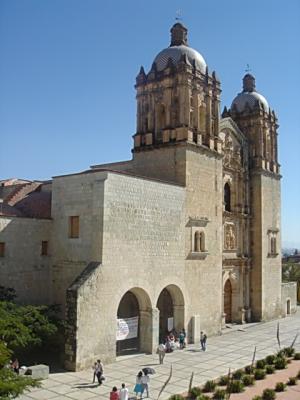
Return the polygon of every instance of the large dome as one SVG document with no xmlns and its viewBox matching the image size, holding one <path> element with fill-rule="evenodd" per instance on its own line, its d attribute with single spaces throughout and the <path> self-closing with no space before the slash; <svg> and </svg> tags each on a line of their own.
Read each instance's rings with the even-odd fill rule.
<svg viewBox="0 0 300 400">
<path fill-rule="evenodd" d="M 257 92 L 255 88 L 255 78 L 250 74 L 246 74 L 243 79 L 243 92 L 239 93 L 234 99 L 231 105 L 231 109 L 235 109 L 238 112 L 243 112 L 246 108 L 250 108 L 252 110 L 258 107 L 263 108 L 265 112 L 269 112 L 270 107 L 267 101 L 264 96 Z"/>
<path fill-rule="evenodd" d="M 154 61 L 156 65 L 158 71 L 161 71 L 166 68 L 169 57 L 173 62 L 176 66 L 184 54 L 186 55 L 188 60 L 191 64 L 195 63 L 195 68 L 205 74 L 207 64 L 201 54 L 192 48 L 185 45 L 179 45 L 177 46 L 171 46 L 163 50 L 155 57 Z"/>
<path fill-rule="evenodd" d="M 177 65 L 184 56 L 191 65 L 195 65 L 196 69 L 204 73 L 206 72 L 206 63 L 204 59 L 200 53 L 192 48 L 188 46 L 187 35 L 187 28 L 183 25 L 178 22 L 171 27 L 171 42 L 170 47 L 164 49 L 155 57 L 154 61 L 156 64 L 157 70 L 160 71 L 164 70 L 167 66 L 169 58 L 171 59 L 174 65 Z"/>
</svg>

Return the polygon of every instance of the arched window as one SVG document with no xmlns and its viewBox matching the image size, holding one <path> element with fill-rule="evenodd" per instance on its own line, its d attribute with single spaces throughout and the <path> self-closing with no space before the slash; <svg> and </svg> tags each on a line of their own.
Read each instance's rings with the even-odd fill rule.
<svg viewBox="0 0 300 400">
<path fill-rule="evenodd" d="M 276 254 L 276 239 L 275 237 L 271 237 L 271 254 Z"/>
<path fill-rule="evenodd" d="M 156 133 L 160 133 L 163 128 L 164 130 L 166 123 L 166 116 L 165 107 L 163 104 L 159 104 L 157 107 L 156 122 Z"/>
<path fill-rule="evenodd" d="M 231 191 L 229 183 L 227 182 L 224 186 L 224 199 L 225 211 L 231 211 Z"/>
<path fill-rule="evenodd" d="M 205 250 L 205 236 L 204 232 L 196 231 L 194 235 L 194 252 L 204 252 Z"/>
<path fill-rule="evenodd" d="M 204 252 L 205 250 L 205 236 L 204 232 L 200 232 L 200 248 L 201 252 Z"/>
</svg>

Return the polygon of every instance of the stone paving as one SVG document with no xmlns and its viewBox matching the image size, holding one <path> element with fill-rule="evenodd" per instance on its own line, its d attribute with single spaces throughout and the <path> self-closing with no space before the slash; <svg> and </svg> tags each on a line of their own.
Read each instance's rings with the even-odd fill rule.
<svg viewBox="0 0 300 400">
<path fill-rule="evenodd" d="M 158 365 L 158 355 L 137 355 L 129 357 L 123 357 L 114 363 L 104 366 L 104 373 L 106 380 L 102 386 L 92 384 L 92 370 L 79 372 L 51 373 L 49 379 L 43 381 L 42 388 L 33 390 L 20 397 L 19 400 L 82 400 L 109 399 L 109 394 L 113 386 L 120 387 L 122 382 L 126 383 L 132 397 L 137 372 L 147 366 L 153 367 L 157 373 L 151 377 L 150 388 L 150 399 L 156 399 L 163 384 L 168 378 L 171 365 L 173 370 L 171 381 L 159 399 L 167 399 L 170 395 L 187 391 L 192 371 L 194 373 L 193 386 L 203 384 L 206 380 L 216 378 L 228 372 L 229 366 L 232 370 L 240 368 L 251 363 L 254 347 L 257 346 L 256 360 L 262 358 L 278 350 L 276 335 L 278 320 L 265 323 L 244 325 L 238 328 L 227 329 L 226 334 L 208 338 L 207 352 L 202 352 L 199 345 L 190 345 L 184 350 L 178 350 L 173 353 L 166 355 L 164 365 Z M 297 332 L 299 332 L 295 347 L 300 352 L 300 310 L 296 314 L 280 320 L 280 338 L 282 347 L 290 346 Z"/>
</svg>

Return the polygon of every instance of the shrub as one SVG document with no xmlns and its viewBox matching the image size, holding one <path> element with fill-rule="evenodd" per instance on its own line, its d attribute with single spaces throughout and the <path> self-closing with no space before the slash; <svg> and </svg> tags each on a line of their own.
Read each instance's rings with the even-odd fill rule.
<svg viewBox="0 0 300 400">
<path fill-rule="evenodd" d="M 200 388 L 198 387 L 193 387 L 190 392 L 189 395 L 190 398 L 192 399 L 196 399 L 201 393 L 202 392 Z"/>
<path fill-rule="evenodd" d="M 236 380 L 229 382 L 229 383 L 227 387 L 227 391 L 230 393 L 239 393 L 243 391 L 244 389 L 244 385 L 241 381 L 237 380 Z"/>
<path fill-rule="evenodd" d="M 245 386 L 249 386 L 253 385 L 255 380 L 253 376 L 251 375 L 244 375 L 242 379 L 242 381 Z"/>
<path fill-rule="evenodd" d="M 276 369 L 285 369 L 287 364 L 287 362 L 285 358 L 281 357 L 277 357 L 275 361 L 275 365 L 274 363 Z"/>
<path fill-rule="evenodd" d="M 226 390 L 218 389 L 214 392 L 213 397 L 213 399 L 216 400 L 224 400 L 226 398 L 226 394 L 227 394 Z"/>
<path fill-rule="evenodd" d="M 216 383 L 214 381 L 210 380 L 206 381 L 206 382 L 203 387 L 203 392 L 212 392 L 214 391 L 216 387 Z"/>
<path fill-rule="evenodd" d="M 295 351 L 293 347 L 287 347 L 283 349 L 284 356 L 285 354 L 287 357 L 291 357 L 294 356 Z"/>
<path fill-rule="evenodd" d="M 266 365 L 266 364 L 265 360 L 258 360 L 256 363 L 256 368 L 259 369 L 263 369 Z"/>
<path fill-rule="evenodd" d="M 297 384 L 297 377 L 290 377 L 287 383 L 289 386 L 293 386 Z"/>
<path fill-rule="evenodd" d="M 170 400 L 185 400 L 184 396 L 183 396 L 179 394 L 174 394 L 176 395 L 172 395 L 169 399 Z"/>
<path fill-rule="evenodd" d="M 211 400 L 211 398 L 210 397 L 203 394 L 200 394 L 197 398 L 196 400 Z"/>
<path fill-rule="evenodd" d="M 267 365 L 271 365 L 274 364 L 276 357 L 275 355 L 270 355 L 266 357 L 265 360 L 265 361 Z"/>
<path fill-rule="evenodd" d="M 262 400 L 262 397 L 258 395 L 257 395 L 253 397 L 252 400 Z"/>
<path fill-rule="evenodd" d="M 240 380 L 244 374 L 244 371 L 240 369 L 238 370 L 235 371 L 235 373 L 234 371 L 232 375 L 233 379 Z"/>
<path fill-rule="evenodd" d="M 282 382 L 277 382 L 275 387 L 275 391 L 278 392 L 283 392 L 285 390 L 286 386 L 286 384 Z"/>
<path fill-rule="evenodd" d="M 300 360 L 300 354 L 298 351 L 296 354 L 295 352 L 294 359 L 295 360 Z"/>
<path fill-rule="evenodd" d="M 266 373 L 269 374 L 273 374 L 275 371 L 275 367 L 272 365 L 267 365 L 265 369 Z"/>
<path fill-rule="evenodd" d="M 300 369 L 297 374 L 297 378 L 300 379 Z"/>
<path fill-rule="evenodd" d="M 285 353 L 283 349 L 281 350 L 279 350 L 276 355 L 278 357 L 285 357 Z"/>
<path fill-rule="evenodd" d="M 271 389 L 265 389 L 262 394 L 262 400 L 275 400 L 276 396 L 275 390 Z"/>
<path fill-rule="evenodd" d="M 219 379 L 218 384 L 220 386 L 226 386 L 228 383 L 229 379 L 228 375 L 223 375 L 225 376 L 221 376 Z"/>
<path fill-rule="evenodd" d="M 265 370 L 263 369 L 256 369 L 254 372 L 254 376 L 255 380 L 261 380 L 265 378 L 266 374 Z"/>
<path fill-rule="evenodd" d="M 250 365 L 249 365 L 245 367 L 245 370 L 246 374 L 249 374 L 253 373 L 254 368 Z"/>
</svg>

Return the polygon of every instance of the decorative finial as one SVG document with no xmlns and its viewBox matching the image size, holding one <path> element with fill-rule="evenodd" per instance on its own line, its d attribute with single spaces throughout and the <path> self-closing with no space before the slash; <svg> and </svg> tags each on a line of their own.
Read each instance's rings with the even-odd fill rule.
<svg viewBox="0 0 300 400">
<path fill-rule="evenodd" d="M 182 15 L 181 17 L 182 14 L 181 9 L 179 9 L 176 11 L 176 15 L 175 20 L 178 21 L 182 21 Z"/>
<path fill-rule="evenodd" d="M 171 42 L 170 46 L 188 45 L 187 40 L 187 33 L 188 31 L 181 22 L 176 22 L 171 29 Z"/>
<path fill-rule="evenodd" d="M 250 66 L 247 62 L 245 72 L 247 73 L 251 72 Z"/>
</svg>

